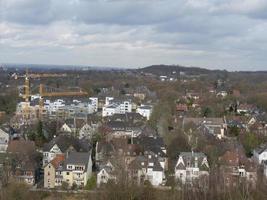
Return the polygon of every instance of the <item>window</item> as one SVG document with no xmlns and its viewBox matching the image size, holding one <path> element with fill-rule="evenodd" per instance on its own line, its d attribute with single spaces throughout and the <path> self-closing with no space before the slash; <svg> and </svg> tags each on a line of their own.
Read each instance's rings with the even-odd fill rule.
<svg viewBox="0 0 267 200">
<path fill-rule="evenodd" d="M 68 175 L 69 175 L 69 172 L 65 173 Z"/>
<path fill-rule="evenodd" d="M 190 167 L 190 161 L 187 161 L 187 167 Z"/>
</svg>

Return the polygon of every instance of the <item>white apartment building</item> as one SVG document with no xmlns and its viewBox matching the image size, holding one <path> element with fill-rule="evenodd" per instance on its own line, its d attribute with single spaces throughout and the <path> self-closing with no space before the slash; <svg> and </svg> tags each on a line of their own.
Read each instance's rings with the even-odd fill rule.
<svg viewBox="0 0 267 200">
<path fill-rule="evenodd" d="M 140 106 L 138 106 L 136 112 L 138 113 L 144 117 L 146 117 L 147 120 L 149 120 L 152 113 L 153 107 L 149 105 L 140 104 L 142 105 Z"/>
<path fill-rule="evenodd" d="M 128 112 L 132 112 L 132 102 L 129 100 L 122 101 L 122 100 L 117 101 L 112 98 L 114 97 L 106 97 L 106 101 L 105 104 L 102 109 L 102 117 L 113 116 L 111 115 L 118 114 L 124 114 Z"/>
</svg>

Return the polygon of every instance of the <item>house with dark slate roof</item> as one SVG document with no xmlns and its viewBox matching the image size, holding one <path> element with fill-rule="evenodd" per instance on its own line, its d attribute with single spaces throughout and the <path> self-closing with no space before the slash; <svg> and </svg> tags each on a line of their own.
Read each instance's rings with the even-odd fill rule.
<svg viewBox="0 0 267 200">
<path fill-rule="evenodd" d="M 97 174 L 97 186 L 99 187 L 100 185 L 108 183 L 110 181 L 116 181 L 116 177 L 115 168 L 114 164 L 110 163 L 112 162 L 108 160 L 106 163 L 101 166 L 100 170 Z"/>
<path fill-rule="evenodd" d="M 192 181 L 199 180 L 201 177 L 205 177 L 209 176 L 209 164 L 207 158 L 207 156 L 203 153 L 198 153 L 191 151 L 193 152 L 181 152 L 175 167 L 175 178 L 181 182 L 183 184 L 189 183 L 190 184 L 194 182 Z"/>
<path fill-rule="evenodd" d="M 149 181 L 153 186 L 157 186 L 164 185 L 165 183 L 165 178 L 164 165 L 160 162 L 159 158 L 160 158 L 157 154 L 149 153 L 145 155 L 140 155 L 138 156 L 129 164 L 128 169 L 129 177 L 138 184 L 142 184 L 146 181 Z"/>
<path fill-rule="evenodd" d="M 88 140 L 81 140 L 77 138 L 71 136 L 65 135 L 59 135 L 51 140 L 50 142 L 45 144 L 43 148 L 43 166 L 44 166 L 54 159 L 58 154 L 65 154 L 69 152 L 90 152 L 91 148 L 91 146 Z"/>
<path fill-rule="evenodd" d="M 62 186 L 63 182 L 67 183 L 69 187 L 71 187 L 75 185 L 78 187 L 84 187 L 87 183 L 88 179 L 91 177 L 92 171 L 92 166 L 91 151 L 87 152 L 69 152 L 65 155 L 59 154 L 49 163 L 44 167 L 44 187 L 47 188 L 53 188 Z"/>
</svg>

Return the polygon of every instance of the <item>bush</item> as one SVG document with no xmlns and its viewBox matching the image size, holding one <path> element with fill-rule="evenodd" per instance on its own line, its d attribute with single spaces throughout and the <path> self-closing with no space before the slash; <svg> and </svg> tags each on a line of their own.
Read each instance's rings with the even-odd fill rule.
<svg viewBox="0 0 267 200">
<path fill-rule="evenodd" d="M 87 190 L 91 190 L 96 188 L 96 184 L 97 180 L 96 179 L 96 175 L 92 175 L 88 180 L 86 185 L 85 188 Z"/>
</svg>

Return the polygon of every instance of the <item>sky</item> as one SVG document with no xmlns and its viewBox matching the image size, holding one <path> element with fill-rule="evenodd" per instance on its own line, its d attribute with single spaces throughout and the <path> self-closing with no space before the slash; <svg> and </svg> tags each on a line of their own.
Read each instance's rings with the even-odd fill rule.
<svg viewBox="0 0 267 200">
<path fill-rule="evenodd" d="M 177 64 L 187 66 L 205 67 L 210 69 L 243 70 L 267 70 L 267 0 L 0 0 L 0 63 L 50 64 L 69 65 L 101 66 L 124 67 L 137 68 L 155 64 Z"/>
</svg>

